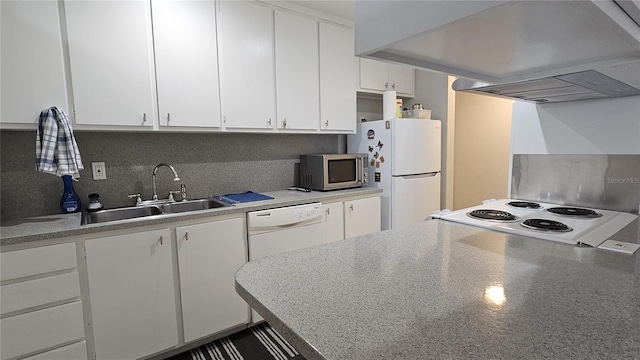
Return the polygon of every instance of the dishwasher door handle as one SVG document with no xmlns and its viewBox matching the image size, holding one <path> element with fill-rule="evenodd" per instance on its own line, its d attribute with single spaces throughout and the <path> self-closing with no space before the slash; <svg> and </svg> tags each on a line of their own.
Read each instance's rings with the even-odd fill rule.
<svg viewBox="0 0 640 360">
<path fill-rule="evenodd" d="M 251 235 L 257 233 L 261 233 L 282 230 L 286 229 L 291 228 L 299 227 L 322 222 L 322 215 L 312 218 L 307 218 L 296 222 L 282 223 L 266 225 L 258 226 L 250 226 L 248 230 L 250 236 Z"/>
</svg>

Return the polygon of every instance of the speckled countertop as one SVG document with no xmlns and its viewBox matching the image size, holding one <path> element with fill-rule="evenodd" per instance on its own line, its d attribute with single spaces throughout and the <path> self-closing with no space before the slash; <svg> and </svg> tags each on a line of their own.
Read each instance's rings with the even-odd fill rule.
<svg viewBox="0 0 640 360">
<path fill-rule="evenodd" d="M 375 195 L 381 193 L 380 189 L 364 187 L 360 188 L 323 192 L 317 191 L 305 192 L 285 190 L 261 193 L 275 198 L 274 199 L 237 204 L 228 207 L 175 214 L 168 214 L 97 224 L 81 225 L 81 213 L 51 215 L 30 218 L 7 220 L 3 219 L 0 228 L 0 245 L 8 245 L 94 233 L 188 220 L 205 218 L 279 207 L 296 205 L 314 202 L 331 202 L 354 197 Z"/>
<path fill-rule="evenodd" d="M 595 248 L 573 246 L 495 232 L 439 220 L 431 220 L 403 229 L 396 229 L 264 258 L 247 263 L 236 273 L 236 288 L 240 295 L 301 352 L 308 360 L 323 359 L 640 359 L 640 254 L 627 255 Z"/>
</svg>

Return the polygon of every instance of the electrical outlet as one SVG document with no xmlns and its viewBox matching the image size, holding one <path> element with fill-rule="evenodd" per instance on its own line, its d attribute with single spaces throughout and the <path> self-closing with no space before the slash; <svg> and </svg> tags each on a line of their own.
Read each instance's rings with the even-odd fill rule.
<svg viewBox="0 0 640 360">
<path fill-rule="evenodd" d="M 93 180 L 102 180 L 107 179 L 106 174 L 106 170 L 105 163 L 103 162 L 93 162 L 92 165 Z"/>
</svg>

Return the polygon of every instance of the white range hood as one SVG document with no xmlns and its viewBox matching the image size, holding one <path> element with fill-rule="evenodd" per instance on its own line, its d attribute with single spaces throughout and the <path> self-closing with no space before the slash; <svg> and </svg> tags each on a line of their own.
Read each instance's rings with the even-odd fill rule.
<svg viewBox="0 0 640 360">
<path fill-rule="evenodd" d="M 640 95 L 640 0 L 516 1 L 466 1 L 462 0 L 428 1 L 383 1 L 355 0 L 355 49 L 358 56 L 384 60 L 442 72 L 463 77 L 454 84 L 454 90 L 467 90 L 540 102 L 554 102 Z"/>
</svg>

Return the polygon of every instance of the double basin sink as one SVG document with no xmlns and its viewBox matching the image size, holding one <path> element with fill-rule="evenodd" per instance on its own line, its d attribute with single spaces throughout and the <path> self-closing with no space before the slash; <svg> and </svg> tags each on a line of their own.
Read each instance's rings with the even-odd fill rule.
<svg viewBox="0 0 640 360">
<path fill-rule="evenodd" d="M 221 201 L 211 198 L 192 200 L 174 202 L 158 202 L 151 204 L 120 208 L 84 212 L 82 218 L 82 224 L 92 224 L 145 217 L 157 215 L 181 213 L 202 210 L 219 208 L 232 206 Z"/>
</svg>

